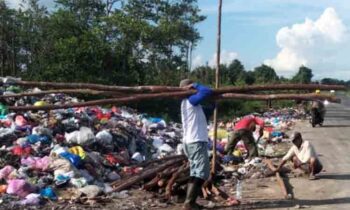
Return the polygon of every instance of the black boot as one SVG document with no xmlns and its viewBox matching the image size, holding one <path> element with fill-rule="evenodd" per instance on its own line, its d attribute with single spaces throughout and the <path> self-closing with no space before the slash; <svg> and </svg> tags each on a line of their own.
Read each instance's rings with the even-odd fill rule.
<svg viewBox="0 0 350 210">
<path fill-rule="evenodd" d="M 201 208 L 197 203 L 196 205 L 196 200 L 201 190 L 201 187 L 203 183 L 203 181 L 202 179 L 193 177 L 189 183 L 188 182 L 186 198 L 183 209 L 186 210 L 194 210 L 201 209 Z"/>
</svg>

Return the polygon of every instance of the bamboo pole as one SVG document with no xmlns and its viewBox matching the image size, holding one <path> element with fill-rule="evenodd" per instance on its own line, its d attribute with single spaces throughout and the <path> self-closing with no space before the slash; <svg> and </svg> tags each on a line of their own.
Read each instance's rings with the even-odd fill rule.
<svg viewBox="0 0 350 210">
<path fill-rule="evenodd" d="M 35 106 L 9 106 L 8 109 L 13 111 L 44 110 L 67 109 L 65 108 L 83 107 L 103 105 L 115 105 L 126 104 L 139 101 L 146 100 L 150 100 L 164 98 L 182 98 L 186 97 L 191 94 L 187 92 L 170 92 L 168 93 L 142 94 L 143 95 L 132 95 L 127 97 L 107 99 L 95 100 L 86 102 L 76 103 L 57 105 Z M 334 96 L 319 94 L 277 94 L 269 95 L 237 94 L 229 93 L 216 96 L 215 99 L 220 100 L 283 100 L 327 100 L 330 102 L 334 102 L 338 103 L 341 101 Z"/>
<path fill-rule="evenodd" d="M 215 88 L 217 89 L 219 88 L 220 70 L 221 47 L 221 26 L 222 6 L 222 0 L 219 0 L 218 9 L 218 20 L 217 39 L 217 48 L 216 67 Z M 214 117 L 213 115 L 214 121 L 214 129 L 213 148 L 213 154 L 211 172 L 212 176 L 215 176 L 216 168 L 216 160 L 217 156 L 216 152 L 217 138 L 217 132 L 218 124 L 217 120 L 218 116 L 218 104 L 219 103 L 215 102 Z"/>
</svg>

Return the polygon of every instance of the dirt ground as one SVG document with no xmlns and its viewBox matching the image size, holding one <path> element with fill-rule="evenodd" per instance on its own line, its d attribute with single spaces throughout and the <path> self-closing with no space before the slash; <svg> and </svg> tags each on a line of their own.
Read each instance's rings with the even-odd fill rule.
<svg viewBox="0 0 350 210">
<path fill-rule="evenodd" d="M 287 184 L 294 196 L 294 199 L 288 200 L 284 199 L 278 186 L 274 178 L 270 178 L 254 180 L 248 180 L 244 183 L 243 198 L 243 205 L 236 207 L 231 207 L 217 206 L 212 209 L 296 209 L 300 208 L 305 209 L 350 209 L 350 115 L 350 101 L 345 99 L 344 104 L 332 104 L 327 107 L 327 115 L 323 126 L 314 128 L 307 122 L 303 122 L 298 124 L 295 129 L 302 132 L 303 138 L 311 142 L 314 146 L 325 169 L 320 174 L 318 180 L 310 181 L 306 177 L 290 178 L 287 180 Z M 176 208 L 166 208 L 169 209 L 180 209 L 182 205 L 177 205 Z"/>
</svg>

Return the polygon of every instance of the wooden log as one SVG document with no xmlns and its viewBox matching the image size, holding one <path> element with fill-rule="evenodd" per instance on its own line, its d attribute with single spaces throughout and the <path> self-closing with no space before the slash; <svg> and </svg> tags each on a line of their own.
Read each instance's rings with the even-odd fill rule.
<svg viewBox="0 0 350 210">
<path fill-rule="evenodd" d="M 120 97 L 124 96 L 125 98 L 126 94 L 124 93 L 108 91 L 102 91 L 86 89 L 58 89 L 56 90 L 49 90 L 37 92 L 27 92 L 16 94 L 12 94 L 0 95 L 0 98 L 18 98 L 32 96 L 41 96 L 51 94 L 57 94 L 61 93 L 62 94 L 80 94 L 99 95 L 103 95 L 115 97 Z"/>
<path fill-rule="evenodd" d="M 76 89 L 90 89 L 107 91 L 134 92 L 154 92 L 175 91 L 180 91 L 184 89 L 178 87 L 160 86 L 139 86 L 135 87 L 123 86 L 113 86 L 97 84 L 87 83 L 67 83 L 51 82 L 31 81 L 27 81 L 17 80 L 10 83 L 12 84 L 20 86 L 29 87 L 52 88 L 69 89 L 69 88 Z"/>
<path fill-rule="evenodd" d="M 181 155 L 170 155 L 172 156 L 168 156 L 158 159 L 151 160 L 143 162 L 139 164 L 136 165 L 139 167 L 143 167 L 148 166 L 155 163 L 163 162 L 165 161 L 174 159 L 179 158 L 183 158 L 185 161 L 186 157 L 187 156 Z"/>
<path fill-rule="evenodd" d="M 182 158 L 178 158 L 171 160 L 165 162 L 154 168 L 149 169 L 144 171 L 140 174 L 135 175 L 129 178 L 116 183 L 113 183 L 111 184 L 114 188 L 112 192 L 118 192 L 122 190 L 126 189 L 131 186 L 145 179 L 149 179 L 153 177 L 158 173 L 175 164 L 184 160 L 185 159 L 183 156 Z"/>
<path fill-rule="evenodd" d="M 243 93 L 248 92 L 267 91 L 288 90 L 307 90 L 314 91 L 318 89 L 321 90 L 346 90 L 347 88 L 346 86 L 340 85 L 330 85 L 310 84 L 274 84 L 270 85 L 256 85 L 237 87 L 224 87 L 213 91 L 217 94 L 228 93 Z"/>
<path fill-rule="evenodd" d="M 293 196 L 288 192 L 288 191 L 285 185 L 284 181 L 281 177 L 279 172 L 276 172 L 276 178 L 277 182 L 279 185 L 281 190 L 284 197 L 284 198 L 289 199 Z M 276 168 L 271 161 L 272 160 L 267 159 L 264 159 L 264 163 L 266 163 L 269 168 L 273 171 L 277 170 L 276 169 Z"/>
<path fill-rule="evenodd" d="M 189 95 L 186 91 L 182 92 L 174 92 L 164 93 L 146 94 L 119 98 L 107 99 L 95 100 L 86 102 L 67 104 L 57 105 L 35 106 L 9 106 L 8 109 L 13 111 L 44 110 L 64 109 L 76 107 L 84 107 L 102 105 L 114 105 L 126 104 L 130 103 L 144 100 L 148 100 L 164 98 L 183 98 Z M 217 96 L 217 100 L 226 100 L 230 99 L 243 100 L 327 100 L 330 102 L 339 102 L 341 101 L 334 96 L 319 94 L 282 94 L 264 95 L 242 94 L 228 93 Z"/>
<path fill-rule="evenodd" d="M 218 95 L 218 99 L 226 100 L 230 99 L 251 100 L 263 101 L 270 100 L 303 100 L 307 101 L 318 100 L 328 100 L 329 102 L 340 103 L 340 99 L 337 99 L 336 97 L 332 95 L 318 94 L 277 94 L 263 95 L 245 94 L 231 93 L 227 93 L 219 96 Z"/>
<path fill-rule="evenodd" d="M 87 83 L 67 83 L 51 82 L 29 81 L 16 80 L 11 83 L 15 85 L 27 87 L 53 88 L 68 89 L 90 89 L 107 91 L 130 92 L 136 93 L 153 92 L 153 93 L 160 92 L 171 92 L 184 91 L 183 88 L 167 86 L 138 86 L 134 87 L 126 86 L 113 86 L 97 84 Z M 278 90 L 311 90 L 313 91 L 317 89 L 322 90 L 347 90 L 346 86 L 340 85 L 333 85 L 311 84 L 273 84 L 271 85 L 256 85 L 236 87 L 227 87 L 214 90 L 214 93 L 220 94 L 224 93 L 233 92 L 237 93 L 257 91 Z"/>
<path fill-rule="evenodd" d="M 177 172 L 173 174 L 171 178 L 168 182 L 166 187 L 165 198 L 169 200 L 171 198 L 173 186 L 176 180 L 182 173 L 186 172 L 190 168 L 188 163 L 187 163 L 180 167 L 180 168 Z"/>
<path fill-rule="evenodd" d="M 165 187 L 167 182 L 167 179 L 163 178 L 161 179 L 157 182 L 158 187 L 161 188 Z"/>
<path fill-rule="evenodd" d="M 155 187 L 157 186 L 158 182 L 160 179 L 160 178 L 161 177 L 157 176 L 155 177 L 149 182 L 144 185 L 142 189 L 146 190 L 150 190 Z"/>
</svg>

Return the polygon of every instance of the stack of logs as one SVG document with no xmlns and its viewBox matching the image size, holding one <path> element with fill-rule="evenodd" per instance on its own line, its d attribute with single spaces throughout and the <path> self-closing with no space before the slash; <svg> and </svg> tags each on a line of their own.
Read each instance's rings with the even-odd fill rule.
<svg viewBox="0 0 350 210">
<path fill-rule="evenodd" d="M 148 191 L 158 189 L 164 189 L 165 193 L 165 198 L 170 199 L 173 194 L 174 190 L 182 185 L 186 184 L 190 178 L 189 164 L 185 156 L 181 155 L 172 156 L 166 157 L 162 159 L 155 160 L 144 163 L 141 165 L 148 166 L 139 174 L 133 175 L 122 179 L 114 183 L 112 183 L 113 191 L 118 192 L 130 188 L 131 186 L 143 183 L 143 189 Z"/>
<path fill-rule="evenodd" d="M 139 187 L 142 183 L 142 189 L 148 191 L 163 189 L 162 191 L 165 192 L 164 197 L 166 200 L 170 200 L 171 198 L 180 186 L 187 184 L 190 179 L 190 170 L 189 164 L 186 157 L 182 155 L 177 155 L 175 156 L 171 156 L 160 159 L 154 160 L 144 163 L 139 166 L 148 166 L 140 174 L 136 174 L 122 179 L 113 183 L 112 182 L 113 192 L 118 192 L 127 189 L 135 185 Z M 222 197 L 227 200 L 228 195 L 210 183 L 206 182 L 203 186 L 202 191 L 204 198 L 208 198 L 211 194 Z"/>
</svg>

